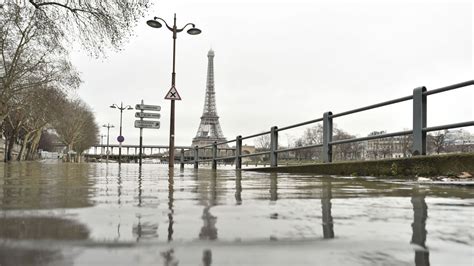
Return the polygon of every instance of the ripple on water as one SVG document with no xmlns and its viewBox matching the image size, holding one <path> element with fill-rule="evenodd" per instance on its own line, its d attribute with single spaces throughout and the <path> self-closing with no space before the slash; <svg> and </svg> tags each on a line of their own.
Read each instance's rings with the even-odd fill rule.
<svg viewBox="0 0 474 266">
<path fill-rule="evenodd" d="M 170 172 L 167 167 L 156 165 L 145 165 L 141 168 L 133 164 L 72 164 L 31 162 L 0 165 L 0 240 L 0 265 L 29 264 L 43 258 L 46 263 L 63 265 L 110 264 L 126 265 L 162 261 L 196 264 L 210 262 L 216 265 L 231 264 L 238 261 L 244 264 L 293 265 L 312 265 L 316 262 L 337 265 L 396 265 L 428 263 L 441 264 L 451 261 L 469 264 L 473 256 L 471 249 L 473 243 L 472 208 L 474 204 L 474 194 L 471 188 L 398 182 L 371 178 L 327 177 L 323 176 L 237 172 L 231 169 L 218 170 L 185 168 Z M 7 260 L 2 254 L 11 254 Z"/>
</svg>

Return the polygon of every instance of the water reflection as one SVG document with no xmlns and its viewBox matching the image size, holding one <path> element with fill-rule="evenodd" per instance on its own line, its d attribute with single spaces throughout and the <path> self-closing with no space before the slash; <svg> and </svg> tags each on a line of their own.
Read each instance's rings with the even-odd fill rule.
<svg viewBox="0 0 474 266">
<path fill-rule="evenodd" d="M 333 219 L 331 212 L 332 206 L 331 202 L 332 196 L 332 186 L 331 181 L 327 180 L 322 182 L 322 194 L 321 198 L 322 212 L 322 218 L 323 236 L 325 239 L 329 239 L 334 238 Z"/>
<path fill-rule="evenodd" d="M 81 240 L 89 238 L 89 230 L 83 225 L 73 220 L 54 217 L 39 217 L 29 216 L 23 217 L 0 217 L 0 239 L 29 240 Z"/>
<path fill-rule="evenodd" d="M 415 188 L 412 195 L 411 202 L 413 206 L 414 217 L 412 225 L 412 236 L 411 243 L 419 245 L 422 249 L 417 248 L 415 251 L 415 266 L 426 266 L 430 265 L 429 258 L 429 251 L 426 245 L 427 232 L 426 227 L 426 222 L 428 215 L 428 210 L 427 205 L 425 201 L 425 193 L 421 192 L 416 188 Z"/>
<path fill-rule="evenodd" d="M 60 250 L 50 250 L 38 248 L 31 249 L 27 248 L 13 247 L 2 247 L 0 244 L 0 265 L 5 266 L 13 266 L 40 265 L 58 265 L 65 266 L 74 265 L 73 259 L 69 257 L 65 257 Z"/>
<path fill-rule="evenodd" d="M 258 174 L 234 170 L 184 169 L 179 172 L 168 172 L 168 168 L 154 165 L 145 165 L 141 168 L 127 164 L 95 164 L 73 165 L 65 164 L 49 165 L 31 164 L 0 165 L 0 202 L 0 265 L 22 265 L 35 264 L 43 258 L 44 264 L 69 265 L 71 261 L 86 265 L 98 257 L 107 265 L 108 259 L 123 262 L 130 253 L 143 263 L 152 262 L 159 265 L 181 265 L 187 262 L 199 265 L 223 264 L 227 261 L 243 261 L 242 265 L 250 265 L 254 256 L 258 262 L 268 261 L 268 265 L 297 265 L 329 260 L 332 265 L 350 264 L 427 265 L 450 261 L 457 257 L 463 262 L 467 261 L 473 239 L 468 219 L 474 200 L 472 188 L 423 185 L 423 189 L 414 189 L 411 183 L 372 179 L 335 177 L 327 178 L 288 174 Z M 430 205 L 430 235 L 427 239 L 427 201 Z M 318 258 L 308 259 L 318 244 Z M 338 238 L 335 238 L 334 218 L 337 222 Z M 321 235 L 331 241 L 321 241 Z M 332 202 L 337 207 L 332 211 Z"/>
<path fill-rule="evenodd" d="M 235 195 L 236 205 L 241 205 L 242 203 L 242 195 L 241 197 L 242 189 L 242 174 L 240 170 L 238 170 L 234 173 L 236 173 L 235 184 Z"/>
<path fill-rule="evenodd" d="M 142 221 L 142 216 L 140 212 L 136 215 L 138 222 L 133 225 L 132 231 L 137 243 L 142 239 L 149 239 L 158 238 L 158 224 L 152 222 Z M 141 208 L 143 203 L 143 177 L 142 166 L 139 166 L 138 171 L 137 189 L 138 193 L 136 199 L 138 202 L 137 207 Z"/>
<path fill-rule="evenodd" d="M 24 243 L 34 243 L 38 240 L 58 241 L 73 240 L 83 240 L 88 239 L 90 233 L 87 227 L 73 220 L 54 217 L 44 217 L 24 216 L 22 217 L 4 217 L 0 218 L 0 239 L 7 240 L 16 241 L 20 240 Z M 9 241 L 4 241 L 0 246 L 0 265 L 4 266 L 15 265 L 73 265 L 72 258 L 65 258 L 60 249 L 48 249 L 48 247 L 39 247 L 36 245 L 24 247 L 18 246 L 3 246 Z"/>
<path fill-rule="evenodd" d="M 277 201 L 278 197 L 278 174 L 276 173 L 271 173 L 270 176 L 270 191 L 269 189 L 270 195 L 270 201 Z"/>
<path fill-rule="evenodd" d="M 122 187 L 122 181 L 121 164 L 118 164 L 117 181 L 117 203 L 120 207 L 121 203 Z"/>
<path fill-rule="evenodd" d="M 174 202 L 174 173 L 173 169 L 170 169 L 168 175 L 169 176 L 168 181 L 168 241 L 172 241 L 173 239 L 173 229 L 174 219 L 173 221 L 174 210 L 173 206 Z"/>
<path fill-rule="evenodd" d="M 212 171 L 211 174 L 209 189 L 210 196 L 208 201 L 203 210 L 202 218 L 203 222 L 203 225 L 200 231 L 199 235 L 199 239 L 204 240 L 216 240 L 218 236 L 218 231 L 216 227 L 217 217 L 212 215 L 210 211 L 211 208 L 216 205 L 217 201 L 217 171 Z"/>
<path fill-rule="evenodd" d="M 4 176 L 0 178 L 0 209 L 40 209 L 63 208 L 78 208 L 93 206 L 91 199 L 93 195 L 93 188 L 96 181 L 91 177 L 93 168 L 86 164 L 61 164 L 59 168 L 57 164 L 43 164 L 36 162 L 32 163 L 16 163 L 2 164 Z"/>
<path fill-rule="evenodd" d="M 138 215 L 137 214 L 138 224 L 134 225 L 132 229 L 132 233 L 136 238 L 136 242 L 139 242 L 143 237 L 143 239 L 147 239 L 158 238 L 158 224 L 154 223 L 144 222 L 141 221 L 142 216 Z"/>
<path fill-rule="evenodd" d="M 164 263 L 162 264 L 165 266 L 175 266 L 179 265 L 179 262 L 176 258 L 174 254 L 174 249 L 170 249 L 166 251 L 165 251 L 160 254 L 162 258 Z"/>
<path fill-rule="evenodd" d="M 203 251 L 203 256 L 202 260 L 203 264 L 201 265 L 206 266 L 211 266 L 212 264 L 212 254 L 211 250 L 207 250 L 209 249 Z"/>
<path fill-rule="evenodd" d="M 142 184 L 142 167 L 140 164 L 138 172 L 138 207 L 141 207 L 142 205 L 142 191 L 143 193 Z"/>
</svg>

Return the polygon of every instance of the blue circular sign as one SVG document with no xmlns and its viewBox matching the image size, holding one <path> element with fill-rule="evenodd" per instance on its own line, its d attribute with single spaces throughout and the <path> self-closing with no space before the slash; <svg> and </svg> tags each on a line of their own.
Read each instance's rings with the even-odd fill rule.
<svg viewBox="0 0 474 266">
<path fill-rule="evenodd" d="M 117 139 L 118 143 L 119 141 L 120 143 L 124 141 L 124 137 L 122 136 L 118 136 Z"/>
</svg>

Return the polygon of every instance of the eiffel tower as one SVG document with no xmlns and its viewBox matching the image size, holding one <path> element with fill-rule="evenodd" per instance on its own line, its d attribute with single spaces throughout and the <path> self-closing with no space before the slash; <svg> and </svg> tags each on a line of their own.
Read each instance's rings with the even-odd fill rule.
<svg viewBox="0 0 474 266">
<path fill-rule="evenodd" d="M 223 134 L 221 127 L 219 123 L 219 117 L 217 114 L 215 98 L 214 79 L 214 66 L 213 61 L 215 53 L 211 48 L 208 53 L 207 86 L 206 85 L 205 101 L 204 105 L 203 114 L 201 117 L 201 121 L 195 139 L 193 137 L 192 146 L 204 146 L 212 144 L 216 141 L 219 142 L 225 142 L 226 140 Z"/>
</svg>

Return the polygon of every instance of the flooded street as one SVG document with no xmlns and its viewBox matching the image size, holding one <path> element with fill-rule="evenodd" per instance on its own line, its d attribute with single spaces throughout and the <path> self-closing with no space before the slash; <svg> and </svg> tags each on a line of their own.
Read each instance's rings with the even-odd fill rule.
<svg viewBox="0 0 474 266">
<path fill-rule="evenodd" d="M 259 173 L 221 169 L 216 172 L 209 169 L 176 168 L 174 172 L 168 172 L 167 165 L 145 165 L 140 169 L 136 164 L 68 164 L 52 161 L 0 164 L 0 265 L 275 265 L 472 265 L 474 258 L 474 191 L 473 187 L 430 185 L 370 178 L 328 177 L 305 175 Z"/>
</svg>

